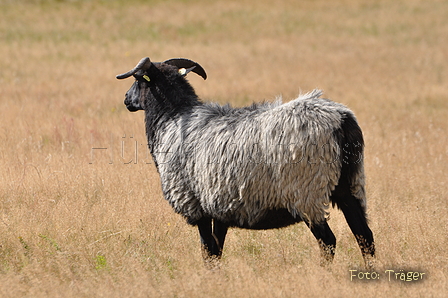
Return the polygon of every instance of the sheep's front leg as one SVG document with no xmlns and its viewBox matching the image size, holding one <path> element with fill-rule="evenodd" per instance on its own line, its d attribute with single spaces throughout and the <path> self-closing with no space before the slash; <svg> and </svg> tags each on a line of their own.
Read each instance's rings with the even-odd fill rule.
<svg viewBox="0 0 448 298">
<path fill-rule="evenodd" d="M 321 264 L 324 265 L 332 262 L 334 258 L 335 251 L 336 245 L 336 239 L 334 235 L 327 222 L 323 222 L 325 223 L 311 225 L 307 223 L 308 226 L 317 240 L 320 246 L 322 258 Z"/>
<path fill-rule="evenodd" d="M 215 255 L 220 258 L 222 254 L 223 249 L 226 235 L 228 230 L 228 226 L 220 221 L 216 220 L 213 220 L 213 236 L 215 240 L 215 250 L 211 254 Z"/>
<path fill-rule="evenodd" d="M 212 249 L 214 245 L 214 240 L 212 234 L 212 219 L 210 218 L 203 218 L 197 222 L 198 230 L 199 230 L 200 238 L 202 246 L 202 252 L 204 259 L 206 259 L 210 256 L 212 255 Z"/>
<path fill-rule="evenodd" d="M 203 218 L 197 222 L 197 224 L 201 240 L 203 251 L 203 256 L 205 260 L 212 258 L 217 259 L 221 257 L 224 243 L 226 235 L 228 228 L 228 226 L 221 222 L 217 220 L 213 220 L 213 228 L 212 225 L 212 218 Z"/>
</svg>

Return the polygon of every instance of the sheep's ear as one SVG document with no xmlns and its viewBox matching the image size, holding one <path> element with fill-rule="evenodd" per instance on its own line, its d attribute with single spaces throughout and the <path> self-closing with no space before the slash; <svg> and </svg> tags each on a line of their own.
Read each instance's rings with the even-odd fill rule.
<svg viewBox="0 0 448 298">
<path fill-rule="evenodd" d="M 187 69 L 185 68 L 179 68 L 178 72 L 183 76 L 185 76 L 190 72 L 192 71 L 197 67 L 195 66 L 192 67 Z"/>
<path fill-rule="evenodd" d="M 197 63 L 191 60 L 183 58 L 177 58 L 173 59 L 170 59 L 163 62 L 164 63 L 175 66 L 179 68 L 179 72 L 183 75 L 185 75 L 192 71 L 193 72 L 199 75 L 205 80 L 207 77 L 205 70 Z"/>
</svg>

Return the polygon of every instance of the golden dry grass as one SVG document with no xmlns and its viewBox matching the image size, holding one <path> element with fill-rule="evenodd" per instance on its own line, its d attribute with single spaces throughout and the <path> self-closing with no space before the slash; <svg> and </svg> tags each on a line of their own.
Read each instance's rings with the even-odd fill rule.
<svg viewBox="0 0 448 298">
<path fill-rule="evenodd" d="M 0 297 L 306 297 L 319 296 L 344 297 L 443 297 L 448 291 L 447 216 L 448 130 L 448 3 L 444 1 L 354 1 L 252 1 L 0 1 L 0 216 Z M 364 131 L 366 142 L 366 167 L 370 224 L 376 238 L 380 281 L 350 281 L 350 269 L 362 270 L 362 257 L 340 211 L 333 209 L 330 224 L 338 240 L 335 262 L 328 268 L 319 267 L 319 252 L 315 239 L 303 224 L 280 230 L 257 232 L 233 229 L 229 232 L 220 271 L 207 271 L 202 263 L 197 232 L 174 213 L 162 197 L 157 173 L 147 154 L 142 113 L 129 113 L 121 102 L 132 81 L 117 81 L 113 76 L 129 69 L 144 55 L 158 61 L 173 57 L 185 57 L 198 61 L 208 71 L 209 79 L 205 82 L 191 75 L 190 79 L 201 98 L 241 106 L 254 101 L 271 100 L 281 93 L 286 100 L 317 87 L 323 89 L 327 97 L 347 105 L 354 110 Z M 421 282 L 388 281 L 385 269 L 425 272 Z"/>
</svg>

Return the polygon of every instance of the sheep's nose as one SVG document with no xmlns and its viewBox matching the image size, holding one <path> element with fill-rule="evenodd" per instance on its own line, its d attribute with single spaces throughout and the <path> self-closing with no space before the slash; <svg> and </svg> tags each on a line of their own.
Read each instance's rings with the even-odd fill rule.
<svg viewBox="0 0 448 298">
<path fill-rule="evenodd" d="M 131 103 L 127 93 L 126 92 L 124 103 L 126 106 L 130 104 Z"/>
</svg>

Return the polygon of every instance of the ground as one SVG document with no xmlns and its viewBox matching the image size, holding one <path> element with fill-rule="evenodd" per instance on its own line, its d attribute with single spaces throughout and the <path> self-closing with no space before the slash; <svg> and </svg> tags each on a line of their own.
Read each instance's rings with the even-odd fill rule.
<svg viewBox="0 0 448 298">
<path fill-rule="evenodd" d="M 227 1 L 0 1 L 0 220 L 0 297 L 271 297 L 344 296 L 443 297 L 447 290 L 447 232 L 448 64 L 448 3 L 444 1 L 370 1 L 366 0 L 310 1 Z M 190 73 L 189 78 L 202 100 L 242 106 L 258 101 L 273 100 L 281 94 L 285 102 L 315 88 L 324 89 L 324 96 L 347 105 L 354 111 L 363 130 L 366 144 L 365 159 L 370 226 L 375 236 L 378 256 L 375 274 L 366 274 L 359 249 L 339 210 L 331 210 L 330 225 L 338 240 L 334 264 L 320 268 L 318 244 L 304 223 L 280 230 L 265 231 L 229 230 L 220 270 L 207 271 L 202 262 L 197 231 L 185 223 L 162 198 L 159 178 L 146 147 L 142 112 L 129 113 L 122 102 L 132 80 L 115 80 L 115 75 L 127 71 L 146 55 L 155 61 L 182 56 L 199 62 L 209 74 L 206 81 Z"/>
</svg>

